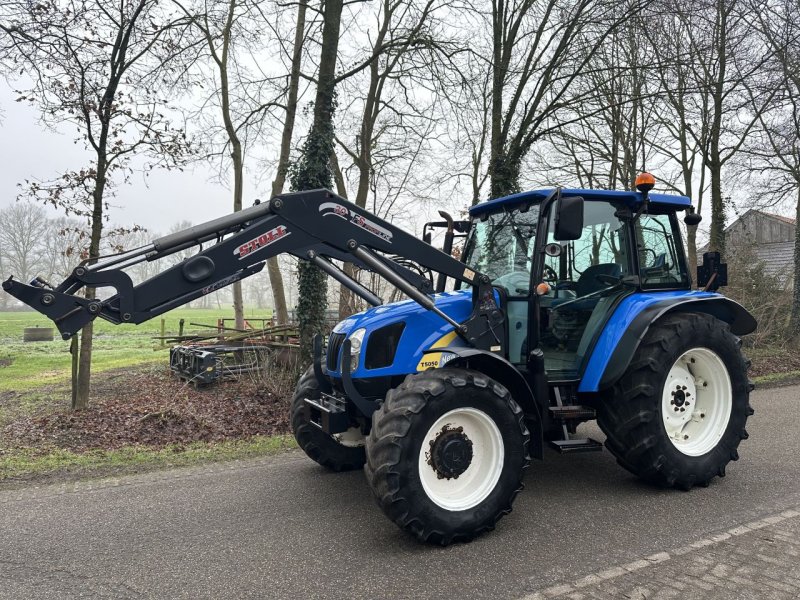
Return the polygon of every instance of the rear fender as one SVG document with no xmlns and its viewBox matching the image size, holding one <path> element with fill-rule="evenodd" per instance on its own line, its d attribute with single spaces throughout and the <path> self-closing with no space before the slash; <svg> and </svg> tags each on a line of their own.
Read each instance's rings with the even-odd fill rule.
<svg viewBox="0 0 800 600">
<path fill-rule="evenodd" d="M 715 293 L 695 293 L 655 300 L 644 306 L 632 317 L 621 335 L 614 328 L 610 320 L 597 342 L 579 387 L 579 392 L 593 392 L 606 390 L 613 386 L 625 373 L 641 342 L 652 324 L 665 315 L 677 312 L 693 312 L 706 313 L 729 324 L 731 331 L 736 335 L 745 335 L 753 332 L 757 326 L 755 318 L 742 306 L 729 298 Z M 600 352 L 606 356 L 593 356 L 598 348 L 603 346 L 603 336 L 617 337 L 617 342 L 610 353 Z M 610 342 L 606 338 L 605 345 Z"/>
<path fill-rule="evenodd" d="M 527 423 L 531 429 L 531 454 L 536 458 L 541 459 L 543 455 L 543 439 L 541 410 L 527 381 L 517 368 L 504 358 L 490 352 L 473 348 L 450 346 L 443 348 L 429 349 L 426 353 L 431 352 L 442 353 L 443 357 L 447 352 L 456 356 L 443 364 L 439 361 L 439 368 L 446 367 L 457 367 L 474 370 L 484 374 L 501 384 L 508 389 L 511 395 L 524 411 Z"/>
</svg>

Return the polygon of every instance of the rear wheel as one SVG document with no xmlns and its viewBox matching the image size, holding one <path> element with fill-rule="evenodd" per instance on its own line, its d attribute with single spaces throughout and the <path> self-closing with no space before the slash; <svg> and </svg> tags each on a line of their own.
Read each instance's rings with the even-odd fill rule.
<svg viewBox="0 0 800 600">
<path fill-rule="evenodd" d="M 607 436 L 606 446 L 616 457 L 621 465 L 638 476 L 657 485 L 689 489 L 695 485 L 706 485 L 714 476 L 724 476 L 727 463 L 738 458 L 738 444 L 748 437 L 745 427 L 747 419 L 754 412 L 749 404 L 749 393 L 752 387 L 747 378 L 748 363 L 741 353 L 739 340 L 731 333 L 727 324 L 706 314 L 681 313 L 665 317 L 652 326 L 643 340 L 631 365 L 598 410 L 598 423 Z"/>
<path fill-rule="evenodd" d="M 431 370 L 410 376 L 397 388 L 389 392 L 383 404 L 373 416 L 372 429 L 367 439 L 367 479 L 380 506 L 391 520 L 423 541 L 445 545 L 455 541 L 468 541 L 493 528 L 498 520 L 510 511 L 513 500 L 522 487 L 522 472 L 529 462 L 528 450 L 529 436 L 521 409 L 503 386 L 481 373 L 462 369 L 447 368 Z"/>
<path fill-rule="evenodd" d="M 309 368 L 299 380 L 292 401 L 290 415 L 292 430 L 299 446 L 312 460 L 329 469 L 337 472 L 358 469 L 362 467 L 366 461 L 363 435 L 356 427 L 343 433 L 332 436 L 324 432 L 313 423 L 306 420 L 304 398 L 318 399 L 320 395 L 319 385 L 312 368 Z"/>
</svg>

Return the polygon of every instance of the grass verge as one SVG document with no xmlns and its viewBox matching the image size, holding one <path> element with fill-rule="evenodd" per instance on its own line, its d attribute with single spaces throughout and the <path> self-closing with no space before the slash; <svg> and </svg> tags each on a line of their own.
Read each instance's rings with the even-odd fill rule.
<svg viewBox="0 0 800 600">
<path fill-rule="evenodd" d="M 153 337 L 161 335 L 161 321 L 164 320 L 164 334 L 176 335 L 180 329 L 180 321 L 184 320 L 184 334 L 211 335 L 215 330 L 201 327 L 192 323 L 215 326 L 218 317 L 233 317 L 232 308 L 223 309 L 197 309 L 181 308 L 170 311 L 141 325 L 114 325 L 102 319 L 95 320 L 95 332 L 93 346 L 92 373 L 100 373 L 119 368 L 148 364 L 168 364 L 168 349 Z M 56 330 L 53 342 L 26 343 L 22 341 L 24 328 L 36 326 L 55 327 L 46 318 L 33 311 L 16 311 L 12 312 L 0 312 L 0 392 L 21 392 L 35 389 L 41 386 L 69 380 L 71 369 L 71 356 L 69 352 L 69 342 L 61 340 Z M 252 327 L 260 327 L 262 323 L 258 319 L 271 317 L 271 309 L 262 309 L 249 312 L 246 319 L 253 319 Z"/>
<path fill-rule="evenodd" d="M 256 436 L 241 440 L 234 440 L 212 443 L 195 442 L 187 445 L 172 445 L 157 450 L 141 446 L 130 446 L 114 450 L 95 450 L 78 453 L 63 449 L 23 448 L 0 449 L 0 489 L 11 489 L 34 482 L 48 483 L 92 477 L 129 474 L 162 469 L 190 466 L 207 463 L 275 455 L 297 447 L 292 435 Z"/>
<path fill-rule="evenodd" d="M 757 387 L 765 388 L 792 385 L 800 383 L 800 370 L 795 370 L 791 371 L 772 373 L 752 378 Z"/>
</svg>

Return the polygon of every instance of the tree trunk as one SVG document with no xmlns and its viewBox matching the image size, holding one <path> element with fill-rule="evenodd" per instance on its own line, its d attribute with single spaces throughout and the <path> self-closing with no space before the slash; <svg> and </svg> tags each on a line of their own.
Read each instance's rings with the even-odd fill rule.
<svg viewBox="0 0 800 600">
<path fill-rule="evenodd" d="M 272 196 L 279 195 L 283 190 L 289 163 L 294 124 L 296 116 L 297 102 L 302 56 L 302 46 L 304 33 L 307 4 L 307 0 L 299 0 L 294 39 L 293 52 L 290 74 L 286 113 L 282 135 L 280 152 L 276 176 L 272 186 Z M 272 290 L 276 316 L 278 324 L 289 323 L 288 311 L 282 274 L 277 256 L 267 260 L 268 271 Z"/>
<path fill-rule="evenodd" d="M 287 324 L 289 321 L 288 311 L 284 288 L 283 277 L 280 268 L 278 257 L 273 257 L 267 260 L 267 268 L 273 296 L 274 316 L 277 324 Z"/>
<path fill-rule="evenodd" d="M 503 165 L 503 153 L 506 140 L 503 137 L 502 131 L 503 119 L 503 91 L 506 73 L 503 54 L 503 22 L 505 11 L 503 0 L 496 0 L 492 3 L 493 39 L 492 72 L 491 107 L 490 152 L 489 168 L 490 186 L 490 198 L 496 198 L 502 196 L 501 190 L 507 189 L 505 183 L 502 179 Z"/>
<path fill-rule="evenodd" d="M 698 261 L 697 252 L 696 236 L 697 232 L 697 225 L 687 225 L 687 259 L 688 263 L 687 267 L 690 278 L 690 282 L 696 280 L 696 274 Z"/>
<path fill-rule="evenodd" d="M 334 144 L 333 115 L 335 108 L 335 73 L 343 0 L 327 0 L 324 7 L 321 54 L 318 73 L 318 83 L 314 107 L 314 119 L 303 149 L 303 154 L 298 169 L 293 178 L 293 187 L 297 191 L 319 188 L 330 188 L 332 183 L 329 163 Z M 327 283 L 325 275 L 316 266 L 301 260 L 298 270 L 299 297 L 298 306 L 298 316 L 301 346 L 300 351 L 301 361 L 307 363 L 311 361 L 314 335 L 323 332 L 327 302 Z"/>
<path fill-rule="evenodd" d="M 725 224 L 725 203 L 722 190 L 721 169 L 719 166 L 719 162 L 713 159 L 714 152 L 714 148 L 719 146 L 719 142 L 712 139 L 712 160 L 709 166 L 711 178 L 711 223 L 709 245 L 709 250 L 719 252 L 724 259 L 725 255 L 725 236 L 724 232 Z"/>
<path fill-rule="evenodd" d="M 74 410 L 77 408 L 78 372 L 79 366 L 79 342 L 78 335 L 76 334 L 72 336 L 70 343 L 71 365 L 71 409 Z"/>
<path fill-rule="evenodd" d="M 234 212 L 240 211 L 242 207 L 243 183 L 243 161 L 241 144 L 234 130 L 232 139 L 231 139 L 233 150 L 232 154 L 234 170 L 234 197 L 233 208 Z M 235 325 L 236 329 L 244 329 L 244 307 L 241 281 L 237 281 L 232 286 L 232 291 Z"/>
<path fill-rule="evenodd" d="M 81 331 L 77 378 L 73 378 L 72 403 L 72 409 L 77 410 L 88 408 L 91 389 L 90 381 L 91 375 L 91 363 L 93 343 L 93 322 L 89 322 Z M 102 235 L 103 215 L 103 199 L 108 165 L 104 150 L 107 130 L 103 130 L 100 145 L 101 149 L 98 153 L 97 175 L 93 197 L 93 209 L 91 221 L 91 231 L 89 251 L 89 259 L 98 258 L 100 254 L 100 243 Z M 94 299 L 96 295 L 95 288 L 86 288 L 85 298 Z"/>
<path fill-rule="evenodd" d="M 228 74 L 228 61 L 231 39 L 231 32 L 237 0 L 230 0 L 226 23 L 223 33 L 222 53 L 217 61 L 220 77 L 221 110 L 225 128 L 231 148 L 231 155 L 234 173 L 233 211 L 237 212 L 242 209 L 243 187 L 243 154 L 242 145 L 232 118 L 230 103 L 230 86 Z M 237 281 L 232 285 L 232 290 L 235 325 L 236 329 L 244 329 L 244 309 L 241 282 Z"/>
<path fill-rule="evenodd" d="M 340 290 L 338 310 L 338 318 L 342 320 L 355 313 L 354 296 L 344 285 L 340 285 Z M 338 195 L 346 199 L 348 198 L 347 191 L 343 175 L 341 171 L 335 151 L 331 155 L 330 159 L 337 192 Z M 352 263 L 343 262 L 343 271 L 352 279 L 356 279 L 356 272 Z"/>
<path fill-rule="evenodd" d="M 796 210 L 796 221 L 795 236 L 794 259 L 793 295 L 790 324 L 791 333 L 794 338 L 800 337 L 800 188 L 798 188 L 798 198 Z"/>
<path fill-rule="evenodd" d="M 709 250 L 719 252 L 724 260 L 725 254 L 725 240 L 724 236 L 725 220 L 725 209 L 721 178 L 722 162 L 720 145 L 722 132 L 722 120 L 723 116 L 728 53 L 727 42 L 728 10 L 723 0 L 718 0 L 716 7 L 716 26 L 717 32 L 716 50 L 718 57 L 718 65 L 715 82 L 712 91 L 713 115 L 709 135 L 709 155 L 705 162 L 710 172 L 711 180 L 711 222 L 709 246 Z"/>
<path fill-rule="evenodd" d="M 520 192 L 519 180 L 521 161 L 505 152 L 501 151 L 490 165 L 490 170 L 491 198 L 497 198 Z"/>
</svg>

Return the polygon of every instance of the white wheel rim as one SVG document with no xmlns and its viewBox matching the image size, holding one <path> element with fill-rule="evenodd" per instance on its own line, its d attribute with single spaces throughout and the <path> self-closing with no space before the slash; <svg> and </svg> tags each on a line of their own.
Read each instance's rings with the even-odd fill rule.
<svg viewBox="0 0 800 600">
<path fill-rule="evenodd" d="M 714 352 L 706 348 L 693 348 L 680 356 L 669 371 L 662 393 L 662 420 L 669 439 L 680 452 L 688 456 L 701 456 L 712 450 L 719 442 L 727 429 L 732 409 L 732 387 L 728 371 L 722 359 Z"/>
<path fill-rule="evenodd" d="M 419 453 L 418 469 L 421 483 L 426 494 L 433 502 L 442 508 L 452 511 L 462 511 L 475 507 L 487 498 L 494 489 L 502 472 L 504 460 L 504 446 L 502 436 L 494 420 L 481 410 L 470 408 L 459 408 L 442 415 L 432 426 L 425 436 Z M 463 435 L 472 443 L 472 458 L 467 468 L 458 477 L 444 478 L 430 463 L 432 445 L 444 430 L 455 430 L 462 428 Z"/>
</svg>

